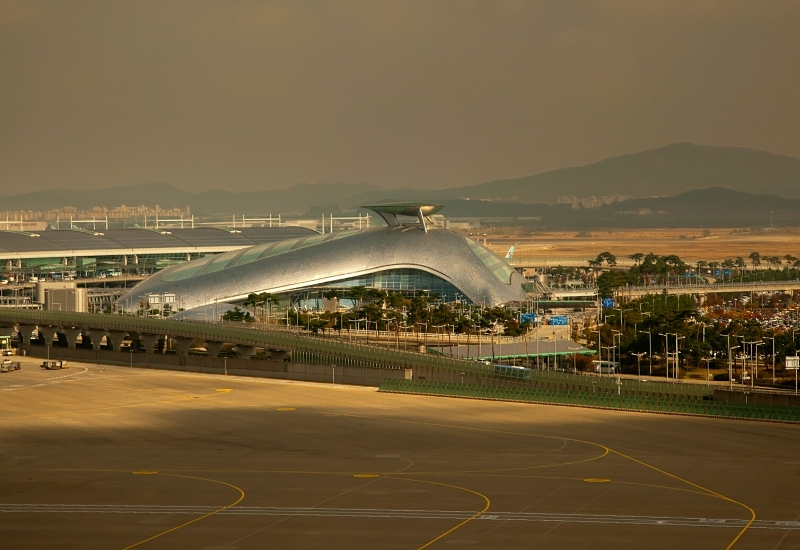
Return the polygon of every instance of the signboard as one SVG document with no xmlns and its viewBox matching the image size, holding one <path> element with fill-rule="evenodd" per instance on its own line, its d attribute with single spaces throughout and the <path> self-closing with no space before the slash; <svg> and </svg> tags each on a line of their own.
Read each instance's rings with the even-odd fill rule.
<svg viewBox="0 0 800 550">
<path fill-rule="evenodd" d="M 569 324 L 569 321 L 567 316 L 557 316 L 553 315 L 555 316 L 551 316 L 549 320 L 549 324 L 552 325 L 564 326 Z"/>
<path fill-rule="evenodd" d="M 786 370 L 796 370 L 800 369 L 800 356 L 786 356 Z"/>
<path fill-rule="evenodd" d="M 614 299 L 612 298 L 603 298 L 602 301 L 602 307 L 605 308 L 613 308 L 615 304 Z"/>
<path fill-rule="evenodd" d="M 521 323 L 526 323 L 535 324 L 539 321 L 540 317 L 538 314 L 529 313 L 525 313 L 521 315 Z"/>
</svg>

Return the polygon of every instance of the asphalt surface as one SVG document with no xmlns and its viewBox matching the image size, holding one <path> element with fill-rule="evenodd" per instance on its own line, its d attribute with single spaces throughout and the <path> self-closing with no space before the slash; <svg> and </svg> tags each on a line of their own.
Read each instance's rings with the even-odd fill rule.
<svg viewBox="0 0 800 550">
<path fill-rule="evenodd" d="M 45 371 L 28 359 L 20 371 L 0 375 L 0 548 L 161 549 L 364 548 L 421 549 L 467 545 L 478 548 L 719 548 L 800 549 L 800 430 L 797 426 L 379 393 L 369 388 L 71 364 L 69 370 Z"/>
</svg>

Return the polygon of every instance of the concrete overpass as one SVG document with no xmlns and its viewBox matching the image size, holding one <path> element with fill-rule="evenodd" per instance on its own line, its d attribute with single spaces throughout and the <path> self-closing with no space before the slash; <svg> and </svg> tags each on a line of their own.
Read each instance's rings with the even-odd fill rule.
<svg viewBox="0 0 800 550">
<path fill-rule="evenodd" d="M 669 295 L 692 295 L 703 296 L 708 294 L 717 293 L 770 292 L 784 291 L 789 292 L 800 289 L 800 280 L 792 280 L 788 281 L 775 281 L 745 282 L 739 283 L 735 282 L 708 284 L 664 285 L 638 286 L 623 287 L 615 290 L 615 298 L 628 299 L 638 298 L 649 295 L 657 295 L 665 293 Z"/>
<path fill-rule="evenodd" d="M 315 337 L 306 333 L 282 329 L 264 330 L 263 325 L 257 329 L 212 323 L 153 319 L 130 316 L 0 308 L 0 335 L 9 336 L 18 330 L 23 345 L 30 344 L 30 336 L 35 331 L 49 343 L 57 334 L 64 335 L 70 348 L 75 348 L 79 336 L 88 339 L 95 350 L 99 351 L 104 337 L 118 353 L 125 338 L 140 341 L 148 354 L 162 352 L 155 347 L 166 338 L 173 340 L 177 355 L 187 355 L 195 340 L 202 341 L 210 356 L 217 357 L 224 344 L 233 344 L 241 357 L 250 358 L 260 349 L 273 359 L 281 360 L 290 352 L 294 360 L 337 365 L 395 369 L 408 368 L 420 368 L 494 376 L 494 367 L 475 362 L 401 350 L 393 350 Z"/>
<path fill-rule="evenodd" d="M 516 256 L 506 260 L 508 264 L 519 269 L 528 268 L 571 267 L 580 268 L 589 268 L 589 260 L 594 260 L 597 256 L 575 257 L 546 257 Z M 634 261 L 620 256 L 617 260 L 616 268 L 628 268 L 636 265 Z M 502 253 L 496 252 L 502 257 Z"/>
</svg>

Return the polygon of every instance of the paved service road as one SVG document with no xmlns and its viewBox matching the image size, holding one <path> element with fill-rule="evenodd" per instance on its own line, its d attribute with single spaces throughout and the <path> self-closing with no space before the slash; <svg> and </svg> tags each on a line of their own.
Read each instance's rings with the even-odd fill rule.
<svg viewBox="0 0 800 550">
<path fill-rule="evenodd" d="M 0 540 L 3 548 L 183 548 L 217 550 L 277 548 L 446 548 L 456 544 L 481 548 L 762 548 L 782 550 L 800 547 L 800 433 L 797 426 L 378 393 L 375 389 L 77 364 L 64 371 L 43 371 L 34 360 L 23 360 L 23 370 L 0 375 Z"/>
</svg>

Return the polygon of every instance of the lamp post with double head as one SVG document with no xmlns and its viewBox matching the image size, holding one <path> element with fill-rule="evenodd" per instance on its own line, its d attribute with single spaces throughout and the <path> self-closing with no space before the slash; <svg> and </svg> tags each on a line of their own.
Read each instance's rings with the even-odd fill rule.
<svg viewBox="0 0 800 550">
<path fill-rule="evenodd" d="M 648 353 L 649 361 L 649 375 L 653 376 L 652 375 L 652 333 L 649 331 L 638 331 L 638 333 L 644 334 L 644 333 L 648 334 L 649 348 L 649 355 Z"/>
</svg>

